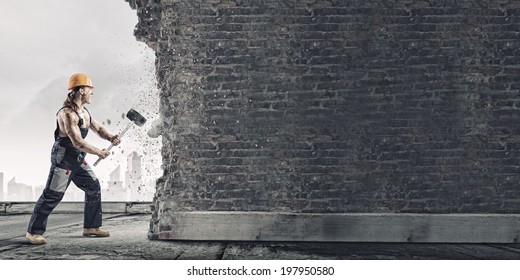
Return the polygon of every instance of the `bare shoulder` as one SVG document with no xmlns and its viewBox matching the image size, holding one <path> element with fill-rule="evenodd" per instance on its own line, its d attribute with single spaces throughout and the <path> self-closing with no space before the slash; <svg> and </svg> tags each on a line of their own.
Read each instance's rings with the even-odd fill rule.
<svg viewBox="0 0 520 280">
<path fill-rule="evenodd" d="M 61 109 L 58 114 L 57 117 L 59 121 L 64 123 L 67 124 L 75 124 L 79 123 L 79 119 L 76 113 L 70 108 L 66 107 L 62 109 Z"/>
</svg>

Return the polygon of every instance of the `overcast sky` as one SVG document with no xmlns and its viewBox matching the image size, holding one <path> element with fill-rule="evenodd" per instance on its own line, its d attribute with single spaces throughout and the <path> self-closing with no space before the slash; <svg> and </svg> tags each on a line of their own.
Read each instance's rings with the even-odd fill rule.
<svg viewBox="0 0 520 280">
<path fill-rule="evenodd" d="M 152 121 L 158 117 L 158 93 L 154 73 L 155 53 L 143 43 L 136 41 L 133 31 L 137 21 L 137 15 L 124 0 L 47 0 L 43 1 L 27 0 L 0 0 L 0 172 L 4 172 L 4 185 L 16 175 L 16 181 L 35 186 L 45 184 L 50 165 L 50 151 L 54 141 L 53 132 L 56 126 L 55 115 L 67 94 L 68 79 L 73 73 L 82 72 L 89 74 L 95 87 L 92 104 L 87 106 L 95 119 L 103 123 L 110 132 L 118 132 L 129 122 L 122 117 L 131 107 L 140 112 L 149 120 L 144 127 L 133 127 L 125 137 L 122 144 L 114 149 L 114 155 L 94 168 L 100 179 L 108 178 L 108 174 L 120 164 L 126 168 L 126 157 L 133 149 L 143 155 L 146 180 L 160 176 L 160 139 L 152 139 L 146 136 Z M 101 140 L 91 131 L 86 139 L 98 147 L 107 147 L 110 143 Z M 86 159 L 92 164 L 97 158 L 89 154 Z"/>
</svg>

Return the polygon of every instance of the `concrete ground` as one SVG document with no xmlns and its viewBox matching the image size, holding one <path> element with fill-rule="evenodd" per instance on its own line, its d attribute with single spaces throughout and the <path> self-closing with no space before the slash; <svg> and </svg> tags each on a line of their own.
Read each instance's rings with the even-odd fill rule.
<svg viewBox="0 0 520 280">
<path fill-rule="evenodd" d="M 152 241 L 147 239 L 150 214 L 105 214 L 103 227 L 111 231 L 111 236 L 107 238 L 90 238 L 81 236 L 82 226 L 82 214 L 61 214 L 57 213 L 50 216 L 48 230 L 45 234 L 48 243 L 40 246 L 29 245 L 24 238 L 30 214 L 20 214 L 0 215 L 0 258 L 5 260 L 46 259 L 58 260 L 67 259 L 82 260 L 86 259 L 159 260 L 167 259 L 212 260 L 225 259 L 256 260 L 277 259 L 292 260 L 315 259 L 327 260 L 360 259 L 376 260 L 381 259 L 463 259 L 467 260 L 480 259 L 520 259 L 520 244 L 447 244 L 431 243 L 427 244 L 413 243 L 348 243 L 256 242 L 201 242 L 179 241 Z"/>
</svg>

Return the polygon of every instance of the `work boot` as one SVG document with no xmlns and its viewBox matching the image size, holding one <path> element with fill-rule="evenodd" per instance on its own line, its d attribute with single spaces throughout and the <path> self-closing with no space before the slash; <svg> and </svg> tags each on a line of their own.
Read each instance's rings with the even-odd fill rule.
<svg viewBox="0 0 520 280">
<path fill-rule="evenodd" d="M 46 240 L 42 235 L 36 234 L 32 234 L 28 232 L 27 232 L 25 237 L 27 241 L 34 245 L 41 245 L 46 244 Z"/>
<path fill-rule="evenodd" d="M 83 231 L 83 236 L 96 237 L 108 237 L 109 235 L 109 231 L 99 228 L 84 228 Z"/>
</svg>

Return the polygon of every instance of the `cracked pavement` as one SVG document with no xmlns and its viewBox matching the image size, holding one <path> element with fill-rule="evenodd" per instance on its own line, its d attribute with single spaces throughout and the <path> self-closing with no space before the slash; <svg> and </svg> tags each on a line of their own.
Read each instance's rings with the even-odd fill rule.
<svg viewBox="0 0 520 280">
<path fill-rule="evenodd" d="M 300 260 L 317 259 L 322 260 L 367 259 L 371 260 L 386 259 L 404 259 L 408 260 L 419 259 L 520 259 L 520 244 L 511 244 L 405 243 L 328 243 L 306 242 L 211 242 L 189 241 L 168 241 L 148 240 L 147 235 L 150 217 L 146 214 L 129 215 L 125 214 L 105 215 L 103 227 L 110 231 L 111 236 L 107 238 L 91 238 L 82 236 L 82 214 L 51 214 L 48 229 L 44 235 L 48 243 L 40 246 L 35 246 L 26 242 L 24 236 L 30 215 L 26 214 L 17 215 L 0 215 L 0 259 L 9 260 L 43 259 L 62 260 L 93 260 L 100 259 L 123 260 L 234 260 L 262 260 L 273 259 Z"/>
</svg>

